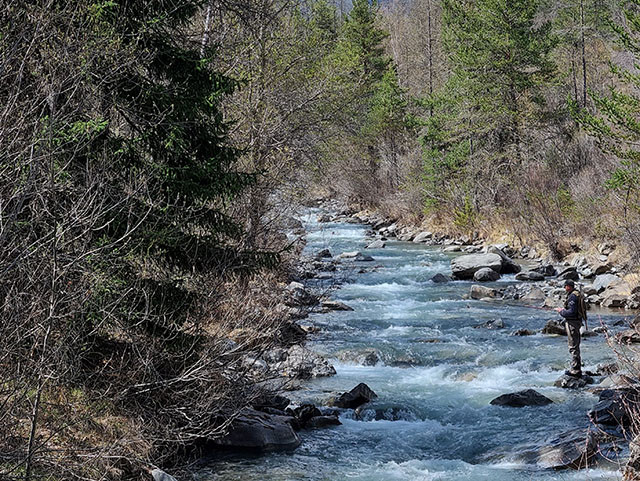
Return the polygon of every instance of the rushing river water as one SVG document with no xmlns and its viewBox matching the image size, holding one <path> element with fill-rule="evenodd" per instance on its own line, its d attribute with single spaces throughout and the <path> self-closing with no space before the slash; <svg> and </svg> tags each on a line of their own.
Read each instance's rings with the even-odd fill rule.
<svg viewBox="0 0 640 481">
<path fill-rule="evenodd" d="M 197 475 L 200 481 L 312 481 L 539 480 L 621 480 L 621 473 L 615 467 L 575 471 L 544 471 L 520 455 L 567 430 L 587 426 L 587 412 L 598 399 L 589 391 L 569 391 L 552 386 L 568 364 L 567 338 L 539 335 L 520 337 L 510 335 L 516 328 L 539 330 L 554 313 L 504 303 L 464 300 L 471 282 L 434 283 L 429 280 L 437 273 L 450 273 L 450 259 L 456 254 L 445 254 L 438 248 L 391 240 L 384 249 L 366 251 L 376 262 L 355 262 L 353 269 L 340 273 L 348 278 L 330 297 L 354 307 L 354 311 L 312 315 L 310 321 L 321 329 L 308 346 L 332 359 L 338 375 L 306 382 L 295 398 L 322 404 L 331 393 L 347 391 L 363 381 L 379 395 L 375 404 L 384 419 L 375 420 L 374 411 L 364 412 L 361 421 L 342 415 L 342 426 L 300 432 L 303 444 L 294 452 L 251 457 L 228 456 L 213 461 Z M 304 220 L 308 233 L 306 251 L 309 256 L 326 247 L 335 255 L 347 251 L 362 250 L 371 239 L 366 236 L 368 226 L 342 223 L 317 224 L 315 209 Z M 555 403 L 544 407 L 507 408 L 489 405 L 490 400 L 502 394 L 532 388 L 552 399 Z M 613 361 L 613 356 L 602 336 L 583 340 L 582 350 L 587 369 L 593 369 L 597 363 Z M 378 351 L 383 362 L 371 367 L 347 361 L 372 348 Z M 502 319 L 507 327 L 494 330 L 473 327 L 492 319 Z M 614 321 L 615 315 L 592 316 L 592 323 Z M 504 276 L 495 286 L 515 282 L 512 276 Z"/>
</svg>

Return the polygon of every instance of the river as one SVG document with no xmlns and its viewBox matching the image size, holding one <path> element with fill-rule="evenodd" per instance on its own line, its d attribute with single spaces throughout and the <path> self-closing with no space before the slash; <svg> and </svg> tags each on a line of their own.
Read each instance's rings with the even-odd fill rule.
<svg viewBox="0 0 640 481">
<path fill-rule="evenodd" d="M 348 391 L 362 381 L 377 393 L 378 421 L 373 410 L 365 411 L 359 420 L 344 414 L 341 426 L 300 432 L 304 444 L 292 452 L 253 456 L 226 456 L 213 460 L 197 474 L 198 481 L 318 481 L 535 480 L 618 480 L 622 477 L 616 466 L 578 471 L 546 471 L 524 459 L 520 453 L 537 447 L 564 431 L 587 427 L 587 412 L 598 398 L 587 390 L 571 391 L 552 386 L 568 364 L 567 338 L 541 335 L 518 337 L 510 334 L 519 327 L 538 331 L 554 313 L 508 304 L 463 299 L 472 283 L 460 281 L 437 285 L 429 280 L 437 273 L 450 273 L 450 262 L 455 254 L 443 253 L 439 248 L 392 240 L 384 248 L 365 252 L 376 261 L 355 263 L 353 268 L 337 274 L 345 277 L 343 285 L 331 292 L 331 297 L 350 305 L 354 311 L 312 315 L 308 321 L 322 329 L 310 340 L 309 347 L 331 358 L 338 375 L 306 382 L 294 398 L 322 404 L 331 393 Z M 317 223 L 318 210 L 313 209 L 303 219 L 308 233 L 305 251 L 309 256 L 326 247 L 334 254 L 362 249 L 372 239 L 366 236 L 368 226 L 342 223 Z M 501 394 L 532 388 L 555 401 L 544 407 L 506 408 L 488 404 Z M 602 335 L 583 340 L 582 351 L 586 369 L 594 369 L 596 364 L 615 360 Z M 372 367 L 349 361 L 356 353 L 375 349 L 383 361 Z M 591 324 L 609 323 L 623 316 L 611 313 L 592 316 Z M 502 319 L 507 327 L 494 330 L 474 327 L 492 319 Z M 516 282 L 512 276 L 506 276 L 492 285 L 502 286 Z M 329 287 L 330 280 L 316 281 L 316 287 Z"/>
</svg>

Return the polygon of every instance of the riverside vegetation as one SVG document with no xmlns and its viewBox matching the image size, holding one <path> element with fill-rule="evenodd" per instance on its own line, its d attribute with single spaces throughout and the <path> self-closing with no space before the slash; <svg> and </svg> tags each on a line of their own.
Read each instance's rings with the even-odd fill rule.
<svg viewBox="0 0 640 481">
<path fill-rule="evenodd" d="M 0 394 L 0 478 L 9 479 L 143 479 L 154 466 L 183 466 L 222 437 L 235 417 L 291 383 L 246 361 L 275 348 L 294 353 L 307 334 L 294 322 L 301 314 L 295 286 L 286 291 L 303 244 L 284 235 L 301 227 L 292 217 L 292 207 L 319 193 L 411 226 L 464 238 L 507 242 L 521 253 L 524 246 L 555 262 L 571 256 L 607 256 L 631 291 L 637 285 L 640 248 L 639 80 L 635 63 L 640 52 L 640 0 L 437 0 L 328 2 L 324 0 L 177 0 L 81 0 L 76 2 L 7 0 L 0 5 Z"/>
</svg>

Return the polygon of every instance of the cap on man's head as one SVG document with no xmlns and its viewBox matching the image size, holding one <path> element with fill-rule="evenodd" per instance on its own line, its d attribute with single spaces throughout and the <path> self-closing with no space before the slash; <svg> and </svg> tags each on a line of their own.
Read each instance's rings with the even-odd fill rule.
<svg viewBox="0 0 640 481">
<path fill-rule="evenodd" d="M 569 279 L 568 279 L 566 280 L 565 280 L 564 284 L 565 288 L 567 286 L 571 286 L 573 289 L 575 286 L 575 282 L 573 280 Z"/>
</svg>

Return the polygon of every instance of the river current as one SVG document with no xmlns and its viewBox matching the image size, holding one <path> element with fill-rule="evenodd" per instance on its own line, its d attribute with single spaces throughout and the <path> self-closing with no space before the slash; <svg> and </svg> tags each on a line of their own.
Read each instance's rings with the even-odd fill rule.
<svg viewBox="0 0 640 481">
<path fill-rule="evenodd" d="M 348 414 L 341 416 L 341 426 L 300 432 L 303 444 L 293 452 L 251 456 L 226 456 L 213 460 L 197 474 L 198 481 L 309 481 L 554 480 L 621 480 L 621 472 L 616 466 L 578 471 L 546 471 L 521 456 L 567 430 L 588 427 L 587 412 L 598 400 L 589 390 L 571 391 L 552 386 L 569 362 L 566 337 L 536 335 L 520 337 L 511 335 L 517 328 L 539 330 L 555 313 L 506 303 L 464 299 L 472 283 L 463 281 L 435 284 L 430 279 L 437 273 L 449 274 L 452 255 L 433 247 L 390 239 L 384 249 L 363 250 L 370 241 L 365 225 L 341 223 L 317 223 L 318 210 L 312 210 L 302 219 L 308 232 L 305 251 L 309 256 L 327 247 L 333 255 L 358 250 L 372 256 L 375 262 L 354 262 L 352 268 L 337 273 L 345 282 L 330 292 L 331 298 L 349 304 L 354 311 L 312 314 L 307 321 L 320 328 L 307 345 L 331 360 L 338 375 L 305 382 L 301 391 L 291 393 L 294 400 L 322 404 L 330 395 L 347 391 L 363 381 L 379 395 L 372 410 L 362 412 L 359 420 Z M 498 395 L 531 388 L 554 400 L 553 404 L 541 407 L 507 408 L 488 404 Z M 614 361 L 614 355 L 602 336 L 583 339 L 582 352 L 586 369 L 594 369 L 598 363 Z M 363 366 L 355 360 L 374 349 L 382 360 L 374 366 Z M 591 316 L 591 324 L 611 323 L 623 315 L 606 313 Z M 504 329 L 492 330 L 475 326 L 499 318 L 506 324 Z M 516 282 L 511 275 L 488 286 L 502 286 Z M 334 280 L 315 281 L 311 285 L 329 289 Z"/>
</svg>

